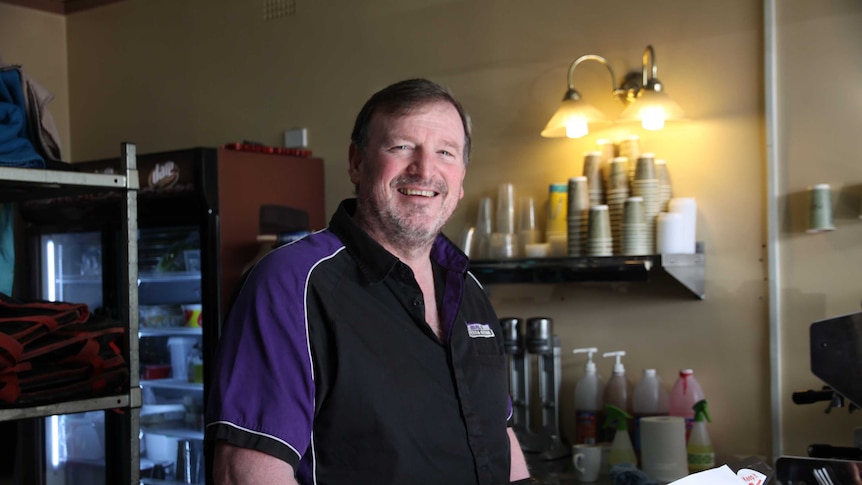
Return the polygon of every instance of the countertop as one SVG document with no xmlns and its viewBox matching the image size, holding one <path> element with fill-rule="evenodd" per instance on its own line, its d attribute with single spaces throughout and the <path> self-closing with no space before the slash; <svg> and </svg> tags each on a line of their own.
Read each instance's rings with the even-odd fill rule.
<svg viewBox="0 0 862 485">
<path fill-rule="evenodd" d="M 540 485 L 577 485 L 585 483 L 577 480 L 573 464 L 571 455 L 555 460 L 543 460 L 540 456 L 527 453 L 525 456 L 527 460 L 528 468 L 532 477 L 539 481 Z M 611 485 L 614 483 L 607 474 L 599 475 L 598 481 L 590 482 L 594 485 Z"/>
</svg>

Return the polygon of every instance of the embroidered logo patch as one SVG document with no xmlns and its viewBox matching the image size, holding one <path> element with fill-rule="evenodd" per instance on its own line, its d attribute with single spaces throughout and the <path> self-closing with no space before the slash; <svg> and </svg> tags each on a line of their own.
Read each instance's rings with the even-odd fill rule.
<svg viewBox="0 0 862 485">
<path fill-rule="evenodd" d="M 467 328 L 469 337 L 474 338 L 492 338 L 496 336 L 490 326 L 486 324 L 476 323 L 467 323 Z"/>
</svg>

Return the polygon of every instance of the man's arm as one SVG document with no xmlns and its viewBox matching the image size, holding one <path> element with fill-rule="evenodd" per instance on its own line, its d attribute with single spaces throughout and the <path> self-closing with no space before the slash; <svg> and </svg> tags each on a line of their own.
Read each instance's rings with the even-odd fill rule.
<svg viewBox="0 0 862 485">
<path fill-rule="evenodd" d="M 512 482 L 530 477 L 525 458 L 513 429 L 510 426 L 507 430 L 509 438 L 511 451 L 510 481 Z"/>
<path fill-rule="evenodd" d="M 233 446 L 221 441 L 215 443 L 213 470 L 215 485 L 249 485 L 272 484 L 299 485 L 294 476 L 294 470 L 288 463 L 265 453 L 250 449 Z"/>
</svg>

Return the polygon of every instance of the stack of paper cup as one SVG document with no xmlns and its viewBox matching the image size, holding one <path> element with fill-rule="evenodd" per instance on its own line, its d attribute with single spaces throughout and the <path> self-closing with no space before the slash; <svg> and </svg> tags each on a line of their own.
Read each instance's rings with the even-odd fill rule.
<svg viewBox="0 0 862 485">
<path fill-rule="evenodd" d="M 497 208 L 496 218 L 497 224 L 495 232 L 502 233 L 515 233 L 515 190 L 513 184 L 509 183 L 504 183 L 499 185 L 498 189 Z"/>
<path fill-rule="evenodd" d="M 616 155 L 616 145 L 612 140 L 606 139 L 599 139 L 597 144 L 602 155 L 602 175 L 605 189 L 608 187 L 608 181 L 610 165 L 611 162 Z"/>
<path fill-rule="evenodd" d="M 568 186 L 567 230 L 568 248 L 568 255 L 573 256 L 586 255 L 586 246 L 589 212 L 590 206 L 587 177 L 581 176 L 570 178 Z"/>
<path fill-rule="evenodd" d="M 594 151 L 585 153 L 583 167 L 583 176 L 587 177 L 590 205 L 598 205 L 602 203 L 604 190 L 601 171 L 602 157 L 602 153 L 598 151 Z"/>
<path fill-rule="evenodd" d="M 682 218 L 680 225 L 679 243 L 674 245 L 675 253 L 680 254 L 694 254 L 696 251 L 696 230 L 697 208 L 696 199 L 688 197 L 677 197 L 670 200 L 668 204 L 668 212 L 680 214 Z M 666 253 L 672 253 L 669 251 L 663 251 Z"/>
<path fill-rule="evenodd" d="M 593 206 L 589 208 L 588 251 L 588 255 L 593 256 L 611 256 L 613 253 L 613 245 L 611 233 L 608 206 L 603 204 Z"/>
<path fill-rule="evenodd" d="M 648 234 L 649 237 L 648 242 L 650 252 L 655 252 L 655 241 L 656 217 L 660 211 L 658 193 L 658 180 L 656 176 L 654 158 L 651 153 L 645 153 L 638 157 L 636 167 L 634 178 L 632 182 L 632 195 L 642 197 L 643 201 Z"/>
<path fill-rule="evenodd" d="M 525 248 L 529 245 L 538 243 L 540 238 L 536 222 L 536 216 L 534 199 L 531 197 L 519 197 L 519 203 L 518 224 L 519 254 L 526 255 Z"/>
<path fill-rule="evenodd" d="M 515 258 L 519 256 L 519 250 L 518 237 L 515 231 L 515 190 L 513 184 L 509 183 L 499 184 L 498 191 L 496 219 L 497 224 L 491 239 L 491 248 L 492 256 L 496 258 L 505 259 Z"/>
<path fill-rule="evenodd" d="M 621 231 L 622 235 L 621 246 L 621 254 L 626 255 L 647 255 L 651 253 L 648 242 L 649 238 L 644 210 L 642 197 L 630 197 L 625 200 L 623 221 Z"/>
<path fill-rule="evenodd" d="M 633 180 L 636 167 L 636 162 L 641 153 L 640 142 L 638 135 L 631 135 L 619 141 L 618 148 L 618 156 L 627 158 L 629 164 L 628 169 L 629 178 Z"/>
<path fill-rule="evenodd" d="M 662 159 L 656 159 L 655 162 L 656 173 L 659 183 L 658 187 L 660 211 L 668 211 L 668 203 L 672 196 L 672 185 L 666 161 Z"/>
<path fill-rule="evenodd" d="M 624 157 L 617 157 L 611 160 L 609 171 L 608 182 L 606 192 L 606 198 L 609 208 L 612 236 L 614 243 L 615 253 L 621 253 L 621 241 L 622 237 L 621 226 L 623 221 L 624 205 L 626 200 L 630 194 L 629 183 L 627 171 L 627 159 Z"/>
<path fill-rule="evenodd" d="M 472 257 L 475 259 L 486 259 L 491 257 L 491 235 L 493 231 L 493 200 L 489 197 L 485 197 L 479 200 L 479 207 L 476 224 L 474 228 L 473 241 L 473 253 Z"/>
</svg>

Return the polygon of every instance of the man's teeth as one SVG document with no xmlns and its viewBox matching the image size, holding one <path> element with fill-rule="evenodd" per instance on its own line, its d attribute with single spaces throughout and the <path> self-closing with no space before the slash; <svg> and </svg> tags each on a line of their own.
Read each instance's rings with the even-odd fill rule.
<svg viewBox="0 0 862 485">
<path fill-rule="evenodd" d="M 409 195 L 427 197 L 433 197 L 436 193 L 433 191 L 424 190 L 410 189 L 399 189 L 400 192 L 405 195 Z"/>
</svg>

